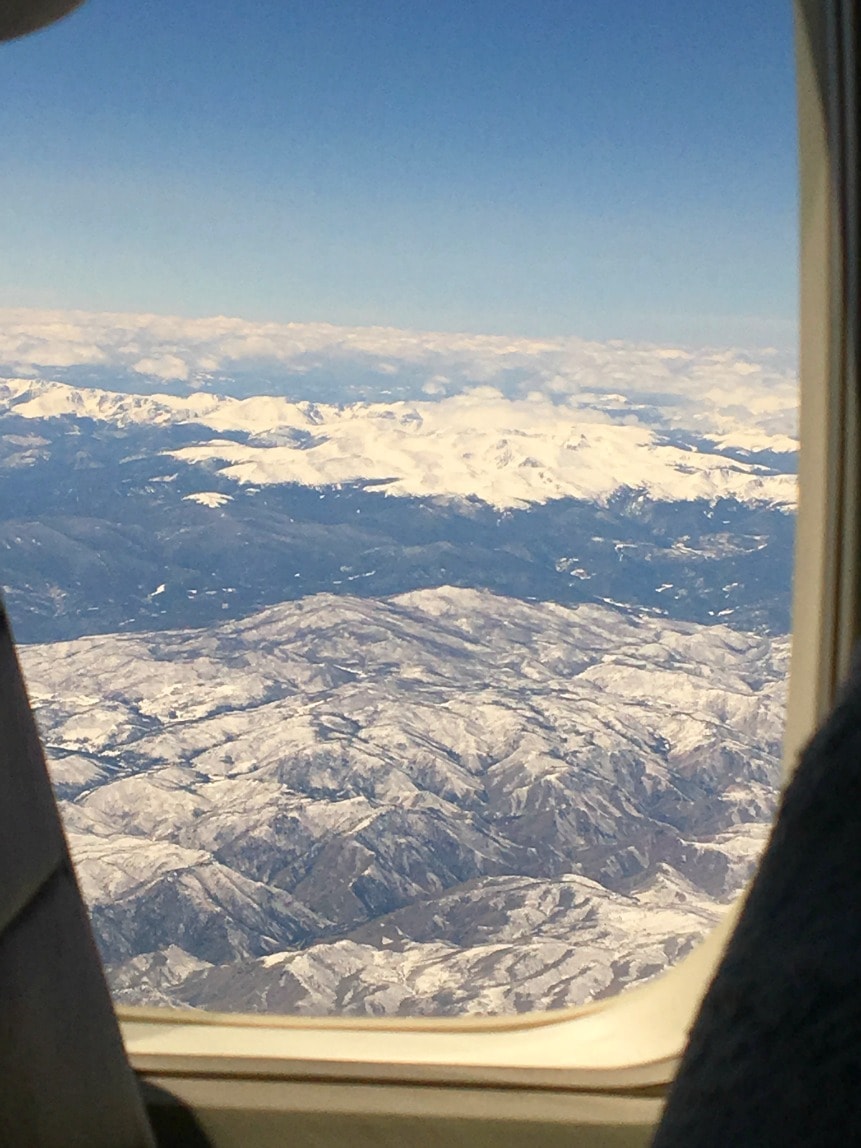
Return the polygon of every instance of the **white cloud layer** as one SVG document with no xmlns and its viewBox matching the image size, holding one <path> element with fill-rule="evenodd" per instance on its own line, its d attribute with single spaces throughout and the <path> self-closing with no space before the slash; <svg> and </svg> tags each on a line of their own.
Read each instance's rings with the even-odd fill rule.
<svg viewBox="0 0 861 1148">
<path fill-rule="evenodd" d="M 74 383 L 76 368 L 98 367 L 101 386 L 111 386 L 110 371 L 125 372 L 147 389 L 165 385 L 230 392 L 230 378 L 240 372 L 246 377 L 244 394 L 259 376 L 262 390 L 314 400 L 327 382 L 341 380 L 344 391 L 337 399 L 438 398 L 489 385 L 510 398 L 549 398 L 586 408 L 612 421 L 721 437 L 724 443 L 752 449 L 785 449 L 796 433 L 797 386 L 792 354 L 776 350 L 696 349 L 616 342 L 596 343 L 575 338 L 539 339 L 416 331 L 377 327 L 345 328 L 323 323 L 299 324 L 257 323 L 234 318 L 187 319 L 168 316 L 0 309 L 0 368 L 8 375 L 50 378 L 60 370 Z"/>
</svg>

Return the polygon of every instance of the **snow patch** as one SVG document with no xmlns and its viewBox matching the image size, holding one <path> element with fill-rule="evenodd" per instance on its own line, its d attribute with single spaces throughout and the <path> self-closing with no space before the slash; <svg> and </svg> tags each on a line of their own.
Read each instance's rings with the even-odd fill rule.
<svg viewBox="0 0 861 1148">
<path fill-rule="evenodd" d="M 182 501 L 190 501 L 211 508 L 218 508 L 232 501 L 232 496 L 218 492 L 199 492 L 184 496 Z"/>
</svg>

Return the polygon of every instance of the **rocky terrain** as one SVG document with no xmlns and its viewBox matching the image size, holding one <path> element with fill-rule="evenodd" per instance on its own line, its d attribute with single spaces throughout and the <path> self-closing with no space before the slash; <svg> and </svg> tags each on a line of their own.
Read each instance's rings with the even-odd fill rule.
<svg viewBox="0 0 861 1148">
<path fill-rule="evenodd" d="M 568 1004 L 659 968 L 699 936 L 746 877 L 772 811 L 778 767 L 787 641 L 715 626 L 671 622 L 609 607 L 525 603 L 480 591 L 444 588 L 377 601 L 320 595 L 208 630 L 96 636 L 23 649 L 25 670 L 96 932 L 123 999 L 167 999 L 214 1007 L 445 1011 L 462 1007 L 525 1008 L 525 1001 Z M 360 988 L 347 991 L 364 959 L 370 962 Z"/>
</svg>

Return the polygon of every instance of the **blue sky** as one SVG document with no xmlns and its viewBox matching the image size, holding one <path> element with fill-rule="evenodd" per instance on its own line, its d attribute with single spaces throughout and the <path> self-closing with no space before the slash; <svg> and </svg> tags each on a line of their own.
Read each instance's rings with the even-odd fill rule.
<svg viewBox="0 0 861 1148">
<path fill-rule="evenodd" d="M 92 0 L 58 26 L 0 48 L 0 306 L 64 307 L 475 331 L 720 344 L 791 346 L 794 338 L 797 282 L 796 149 L 790 0 L 658 0 L 516 0 L 247 0 Z"/>
</svg>

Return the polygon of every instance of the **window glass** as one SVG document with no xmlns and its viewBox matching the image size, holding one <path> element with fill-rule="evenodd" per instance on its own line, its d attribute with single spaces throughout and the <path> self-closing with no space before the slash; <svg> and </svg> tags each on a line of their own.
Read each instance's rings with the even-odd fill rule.
<svg viewBox="0 0 861 1148">
<path fill-rule="evenodd" d="M 785 698 L 796 466 L 796 195 L 791 13 L 787 4 L 469 2 L 153 3 L 128 8 L 93 0 L 58 27 L 3 48 L 0 312 L 0 576 L 92 924 L 117 1002 L 234 1010 L 385 1015 L 519 1012 L 585 1003 L 661 971 L 705 936 L 752 872 L 775 807 Z"/>
</svg>

